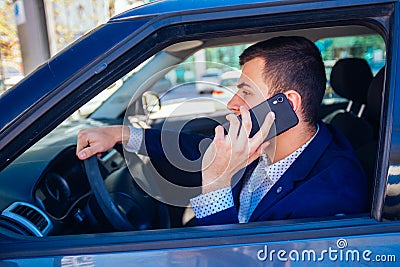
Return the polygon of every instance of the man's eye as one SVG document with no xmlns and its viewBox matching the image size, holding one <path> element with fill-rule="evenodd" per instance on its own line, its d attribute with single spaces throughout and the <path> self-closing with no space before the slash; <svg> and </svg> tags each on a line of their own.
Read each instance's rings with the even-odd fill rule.
<svg viewBox="0 0 400 267">
<path fill-rule="evenodd" d="M 242 94 L 245 95 L 250 95 L 250 92 L 245 90 L 242 90 Z"/>
</svg>

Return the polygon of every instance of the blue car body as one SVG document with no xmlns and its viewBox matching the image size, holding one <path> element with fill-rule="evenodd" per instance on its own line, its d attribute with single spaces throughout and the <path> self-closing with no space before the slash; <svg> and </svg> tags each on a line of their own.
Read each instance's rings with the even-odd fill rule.
<svg viewBox="0 0 400 267">
<path fill-rule="evenodd" d="M 33 189 L 39 181 L 29 178 L 30 174 L 44 170 L 50 163 L 45 154 L 28 153 L 31 170 L 27 173 L 17 167 L 24 162 L 18 157 L 51 131 L 82 105 L 127 72 L 161 50 L 175 43 L 213 36 L 224 38 L 234 35 L 297 30 L 352 24 L 367 26 L 382 35 L 386 43 L 387 54 L 385 88 L 383 95 L 379 142 L 373 186 L 373 200 L 370 214 L 355 216 L 264 222 L 245 224 L 179 228 L 124 232 L 99 233 L 36 237 L 25 236 L 0 228 L 0 266 L 221 266 L 359 266 L 363 265 L 398 266 L 400 258 L 400 191 L 397 187 L 400 181 L 400 2 L 396 0 L 312 1 L 170 1 L 153 2 L 114 17 L 56 55 L 11 89 L 0 98 L 0 210 L 4 211 L 14 201 L 34 203 Z M 60 153 L 61 148 L 55 144 L 47 149 L 46 153 Z M 68 139 L 67 145 L 74 145 L 75 139 Z M 9 189 L 19 187 L 15 192 Z"/>
</svg>

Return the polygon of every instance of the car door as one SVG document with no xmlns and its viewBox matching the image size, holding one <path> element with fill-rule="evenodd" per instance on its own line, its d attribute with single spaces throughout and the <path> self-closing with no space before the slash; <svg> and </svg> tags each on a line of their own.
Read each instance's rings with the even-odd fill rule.
<svg viewBox="0 0 400 267">
<path fill-rule="evenodd" d="M 384 262 L 388 266 L 396 266 L 400 245 L 398 199 L 400 140 L 400 111 L 397 107 L 400 97 L 398 68 L 400 63 L 399 46 L 399 1 L 366 1 L 304 2 L 230 3 L 232 4 L 204 2 L 178 5 L 174 2 L 167 1 L 150 5 L 115 18 L 49 62 L 0 99 L 0 107 L 7 111 L 0 121 L 0 158 L 2 173 L 24 151 L 44 136 L 95 95 L 112 84 L 147 59 L 169 46 L 190 40 L 201 40 L 211 46 L 221 44 L 221 40 L 232 45 L 238 36 L 246 36 L 249 43 L 260 38 L 284 34 L 300 34 L 310 38 L 328 35 L 345 35 L 357 30 L 362 34 L 379 33 L 385 41 L 387 57 L 376 165 L 374 169 L 373 195 L 370 214 L 241 224 L 175 228 L 145 231 L 120 232 L 37 237 L 23 236 L 1 228 L 0 232 L 1 264 L 5 266 L 83 266 L 135 265 L 146 266 L 262 266 L 270 264 L 274 266 L 303 265 L 308 266 L 311 262 L 316 265 L 357 266 L 374 262 Z M 2 207 L 17 199 L 28 202 L 32 200 L 30 185 L 21 181 L 19 190 L 10 193 L 2 191 Z M 25 100 L 21 99 L 21 93 L 32 87 L 38 89 L 30 92 Z M 136 89 L 134 99 L 140 97 L 143 92 Z M 95 46 L 100 38 L 106 40 L 103 45 Z M 68 64 L 72 55 L 78 62 Z M 15 179 L 29 180 L 16 175 Z"/>
</svg>

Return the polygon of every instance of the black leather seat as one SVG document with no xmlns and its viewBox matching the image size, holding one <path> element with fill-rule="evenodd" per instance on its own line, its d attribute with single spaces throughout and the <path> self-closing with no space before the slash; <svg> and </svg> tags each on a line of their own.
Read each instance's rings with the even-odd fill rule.
<svg viewBox="0 0 400 267">
<path fill-rule="evenodd" d="M 376 75 L 373 79 L 370 85 L 368 93 L 367 101 L 367 105 L 365 110 L 364 117 L 367 121 L 369 121 L 372 126 L 374 130 L 374 139 L 378 139 L 379 135 L 380 117 L 381 112 L 382 96 L 384 84 L 385 68 L 383 67 Z"/>
<path fill-rule="evenodd" d="M 380 125 L 381 111 L 382 97 L 384 85 L 385 70 L 383 67 L 376 75 L 372 81 L 369 89 L 366 108 L 365 113 L 365 118 L 369 121 L 372 126 L 374 130 L 374 135 L 373 140 L 365 144 L 356 150 L 356 153 L 360 161 L 363 166 L 368 178 L 372 185 L 373 178 L 376 165 L 376 161 L 378 148 L 379 130 Z"/>
<path fill-rule="evenodd" d="M 362 116 L 367 101 L 368 89 L 373 76 L 372 72 L 366 60 L 358 58 L 348 58 L 338 60 L 332 69 L 330 80 L 332 88 L 337 94 L 349 100 L 349 103 L 346 109 L 337 110 L 327 115 L 323 120 L 325 123 L 333 125 L 345 135 L 355 150 L 372 141 L 374 132 L 370 123 L 365 119 Z"/>
</svg>

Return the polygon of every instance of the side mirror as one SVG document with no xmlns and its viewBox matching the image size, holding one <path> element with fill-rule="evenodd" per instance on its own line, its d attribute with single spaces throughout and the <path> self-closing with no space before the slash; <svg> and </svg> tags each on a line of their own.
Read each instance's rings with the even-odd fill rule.
<svg viewBox="0 0 400 267">
<path fill-rule="evenodd" d="M 143 107 L 144 111 L 148 114 L 156 112 L 160 110 L 161 108 L 161 103 L 160 99 L 157 94 L 156 94 L 152 92 L 146 92 L 142 95 L 142 99 Z"/>
</svg>

